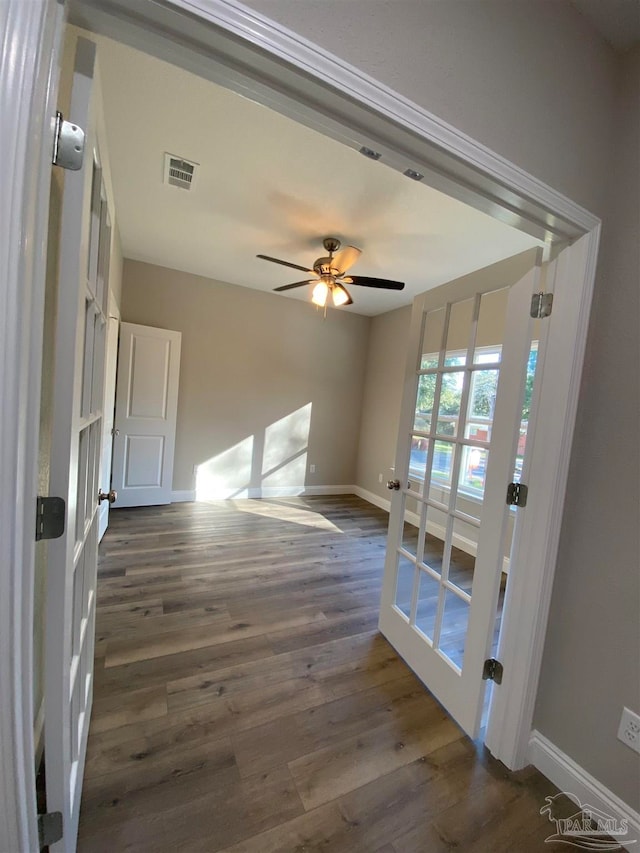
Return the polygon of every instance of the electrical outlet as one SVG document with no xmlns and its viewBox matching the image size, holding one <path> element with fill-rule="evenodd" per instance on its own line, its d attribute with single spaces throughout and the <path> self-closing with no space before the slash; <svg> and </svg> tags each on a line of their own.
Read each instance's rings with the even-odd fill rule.
<svg viewBox="0 0 640 853">
<path fill-rule="evenodd" d="M 382 483 L 383 481 L 383 474 L 381 473 L 379 473 L 378 480 L 379 483 Z"/>
<path fill-rule="evenodd" d="M 624 706 L 618 731 L 618 739 L 635 751 L 640 753 L 640 716 Z"/>
<path fill-rule="evenodd" d="M 316 465 L 314 464 L 310 464 L 309 468 L 309 472 L 313 474 L 314 473 L 316 472 Z"/>
</svg>

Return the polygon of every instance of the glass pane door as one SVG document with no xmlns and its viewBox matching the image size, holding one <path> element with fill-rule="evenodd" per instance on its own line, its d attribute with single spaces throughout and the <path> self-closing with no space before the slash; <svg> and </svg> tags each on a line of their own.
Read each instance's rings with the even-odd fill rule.
<svg viewBox="0 0 640 853">
<path fill-rule="evenodd" d="M 505 497 L 522 437 L 524 373 L 532 352 L 527 302 L 533 289 L 533 270 L 510 285 L 476 288 L 455 283 L 424 295 L 414 307 L 412 335 L 412 366 L 403 407 L 396 470 L 402 488 L 393 496 L 380 628 L 417 674 L 469 732 L 477 727 L 482 690 L 481 664 L 496 635 L 496 609 L 504 591 L 503 571 L 508 565 L 511 524 Z"/>
</svg>

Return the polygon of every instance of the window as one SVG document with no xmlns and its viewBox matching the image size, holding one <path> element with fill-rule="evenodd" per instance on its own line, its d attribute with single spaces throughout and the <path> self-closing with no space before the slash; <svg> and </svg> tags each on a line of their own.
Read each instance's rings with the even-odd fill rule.
<svg viewBox="0 0 640 853">
<path fill-rule="evenodd" d="M 421 373 L 419 377 L 410 460 L 410 476 L 418 480 L 424 480 L 429 446 L 433 447 L 431 481 L 445 489 L 450 489 L 455 448 L 460 447 L 459 491 L 469 497 L 479 499 L 483 497 L 498 383 L 502 346 L 476 347 L 470 383 L 466 414 L 461 412 L 466 359 L 466 351 L 447 352 L 445 362 L 446 372 Z M 528 360 L 525 395 L 514 476 L 518 480 L 522 469 L 537 356 L 538 341 L 533 341 Z M 430 353 L 422 356 L 421 370 L 438 370 L 438 353 Z M 434 409 L 438 376 L 442 376 L 437 414 Z"/>
</svg>

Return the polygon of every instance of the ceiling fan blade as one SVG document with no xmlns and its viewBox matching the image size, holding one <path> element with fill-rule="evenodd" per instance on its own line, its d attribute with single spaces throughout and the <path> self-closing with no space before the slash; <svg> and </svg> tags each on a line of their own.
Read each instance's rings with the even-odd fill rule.
<svg viewBox="0 0 640 853">
<path fill-rule="evenodd" d="M 404 282 L 395 281 L 386 279 L 363 276 L 353 276 L 351 283 L 356 285 L 374 288 L 394 290 L 403 290 L 405 286 Z"/>
<path fill-rule="evenodd" d="M 259 254 L 255 257 L 262 259 L 275 263 L 289 267 L 295 269 L 306 272 L 313 273 L 313 271 L 306 267 L 279 259 L 261 254 Z"/>
<path fill-rule="evenodd" d="M 355 263 L 361 254 L 361 250 L 352 246 L 347 246 L 342 249 L 333 257 L 332 266 L 339 271 L 340 276 L 348 269 Z"/>
<path fill-rule="evenodd" d="M 274 288 L 274 292 L 281 292 L 298 287 L 309 284 L 315 283 L 315 280 L 305 280 Z"/>
</svg>

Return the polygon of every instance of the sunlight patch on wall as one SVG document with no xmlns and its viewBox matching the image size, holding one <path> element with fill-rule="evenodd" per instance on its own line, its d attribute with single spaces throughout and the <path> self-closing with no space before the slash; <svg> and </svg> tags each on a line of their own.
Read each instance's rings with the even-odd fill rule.
<svg viewBox="0 0 640 853">
<path fill-rule="evenodd" d="M 196 473 L 196 500 L 206 500 L 248 496 L 248 485 L 251 479 L 254 445 L 254 436 L 249 436 L 238 444 L 198 465 Z"/>
<path fill-rule="evenodd" d="M 304 406 L 270 425 L 265 430 L 263 457 L 261 469 L 263 487 L 301 486 L 305 483 L 308 444 L 311 420 L 312 402 Z"/>
<path fill-rule="evenodd" d="M 311 421 L 312 403 L 308 403 L 266 427 L 263 433 L 259 430 L 228 449 L 210 458 L 196 466 L 195 479 L 196 500 L 215 500 L 237 498 L 268 497 L 287 494 L 300 494 L 304 493 L 307 468 L 307 453 Z"/>
</svg>

